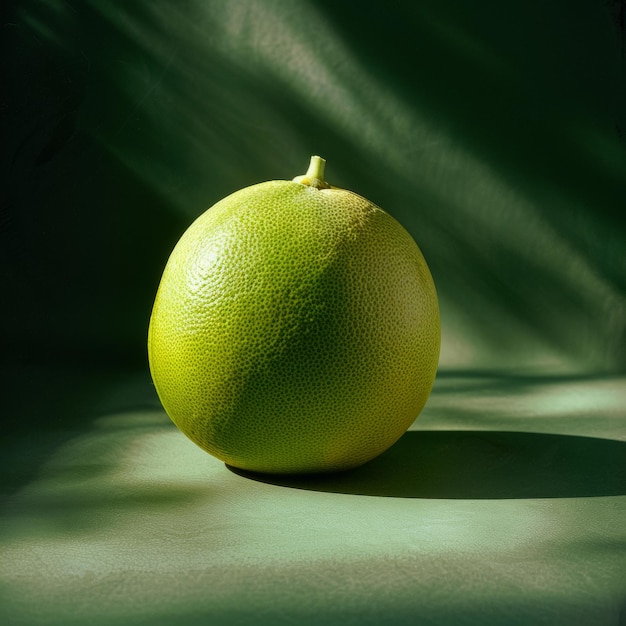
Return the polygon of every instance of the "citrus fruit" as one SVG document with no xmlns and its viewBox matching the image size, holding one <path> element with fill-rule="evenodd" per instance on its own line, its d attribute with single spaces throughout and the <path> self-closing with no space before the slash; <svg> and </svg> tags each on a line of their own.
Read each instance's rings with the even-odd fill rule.
<svg viewBox="0 0 626 626">
<path fill-rule="evenodd" d="M 235 468 L 268 473 L 295 473 L 333 471 L 356 467 L 379 455 L 401 437 L 421 411 L 433 385 L 439 357 L 440 325 L 436 291 L 428 266 L 412 237 L 393 217 L 358 194 L 329 186 L 324 179 L 324 160 L 313 156 L 307 174 L 290 181 L 271 181 L 247 187 L 223 199 L 200 216 L 181 237 L 168 260 L 156 296 L 149 327 L 148 350 L 152 377 L 163 407 L 178 428 L 203 449 Z"/>
</svg>

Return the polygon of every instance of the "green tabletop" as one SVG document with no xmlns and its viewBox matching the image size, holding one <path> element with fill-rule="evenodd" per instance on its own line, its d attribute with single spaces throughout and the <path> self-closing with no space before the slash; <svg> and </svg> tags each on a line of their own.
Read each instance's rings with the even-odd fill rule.
<svg viewBox="0 0 626 626">
<path fill-rule="evenodd" d="M 441 371 L 426 411 L 392 449 L 360 469 L 337 475 L 303 478 L 243 476 L 200 450 L 179 432 L 159 407 L 144 374 L 93 396 L 94 403 L 111 409 L 70 430 L 23 435 L 1 456 L 5 484 L 0 531 L 0 622 L 7 625 L 158 624 L 581 624 L 622 624 L 626 616 L 626 390 L 624 378 L 580 378 Z"/>
</svg>

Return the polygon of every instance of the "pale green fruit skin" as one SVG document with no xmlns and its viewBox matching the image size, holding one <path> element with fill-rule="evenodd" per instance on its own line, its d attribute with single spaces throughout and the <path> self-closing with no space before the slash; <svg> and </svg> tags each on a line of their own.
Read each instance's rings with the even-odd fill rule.
<svg viewBox="0 0 626 626">
<path fill-rule="evenodd" d="M 385 451 L 407 430 L 424 406 L 433 385 L 439 357 L 440 325 L 436 290 L 426 262 L 411 236 L 394 218 L 359 195 L 340 189 L 321 189 L 290 181 L 272 181 L 243 189 L 222 200 L 199 217 L 183 235 L 169 258 L 158 290 L 150 322 L 148 348 L 151 373 L 164 408 L 177 427 L 201 448 L 234 467 L 260 472 L 287 473 L 331 471 L 356 467 Z"/>
</svg>

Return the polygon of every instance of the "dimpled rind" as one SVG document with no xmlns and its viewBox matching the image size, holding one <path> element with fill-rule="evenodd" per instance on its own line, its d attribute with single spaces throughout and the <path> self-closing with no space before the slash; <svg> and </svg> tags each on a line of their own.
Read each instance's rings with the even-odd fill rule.
<svg viewBox="0 0 626 626">
<path fill-rule="evenodd" d="M 342 189 L 319 189 L 295 182 L 273 181 L 251 186 L 228 196 L 201 215 L 184 234 L 170 256 L 158 290 L 150 322 L 148 348 L 151 373 L 162 404 L 176 426 L 203 449 L 232 466 L 251 471 L 278 473 L 333 471 L 361 465 L 389 448 L 408 428 L 421 411 L 432 388 L 439 358 L 440 324 L 436 290 L 427 265 L 413 238 L 394 218 L 359 195 Z"/>
</svg>

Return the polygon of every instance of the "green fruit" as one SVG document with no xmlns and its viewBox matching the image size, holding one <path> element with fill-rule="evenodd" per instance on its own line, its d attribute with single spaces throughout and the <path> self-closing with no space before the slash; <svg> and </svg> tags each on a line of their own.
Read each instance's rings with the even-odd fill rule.
<svg viewBox="0 0 626 626">
<path fill-rule="evenodd" d="M 223 199 L 199 217 L 182 236 L 169 259 L 158 290 L 150 322 L 148 348 L 151 373 L 163 407 L 180 430 L 203 449 L 232 466 L 260 472 L 285 473 L 332 471 L 359 466 L 386 450 L 406 431 L 425 405 L 436 374 L 440 342 L 440 322 L 436 292 L 427 264 L 411 236 L 394 218 L 361 196 L 349 191 L 330 187 L 323 179 L 324 160 L 313 156 L 308 173 L 291 181 L 272 181 L 245 188 Z"/>
</svg>

